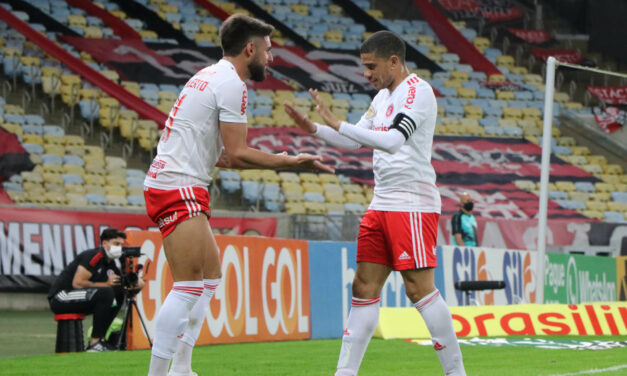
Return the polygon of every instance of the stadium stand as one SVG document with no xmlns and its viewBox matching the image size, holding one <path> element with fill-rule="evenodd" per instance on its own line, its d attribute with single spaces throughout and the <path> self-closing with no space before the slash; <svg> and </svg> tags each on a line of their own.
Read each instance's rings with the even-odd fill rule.
<svg viewBox="0 0 627 376">
<path fill-rule="evenodd" d="M 426 20 L 403 21 L 385 18 L 381 10 L 371 9 L 368 1 L 356 1 L 362 11 L 402 37 L 442 70 L 421 69 L 414 61 L 407 62 L 411 70 L 430 83 L 439 94 L 434 161 L 443 194 L 444 214 L 456 211 L 456 194 L 470 190 L 478 199 L 481 216 L 534 217 L 539 171 L 532 166 L 539 161 L 544 90 L 542 76 L 517 63 L 521 60 L 498 49 L 492 40 L 463 22 L 452 22 L 453 28 L 502 73 L 489 75 L 464 62 L 447 47 Z M 51 106 L 60 98 L 62 107 L 77 111 L 85 125 L 83 134 L 66 134 L 62 124 L 48 125 L 43 117 L 11 104 L 4 104 L 2 127 L 18 137 L 36 167 L 2 183 L 14 203 L 21 205 L 121 206 L 143 206 L 142 170 L 126 168 L 125 160 L 106 155 L 113 142 L 125 144 L 123 157 L 139 153 L 152 156 L 163 124 L 147 119 L 39 48 L 5 23 L 1 31 L 3 78 L 46 93 Z M 47 15 L 46 22 L 29 24 L 52 41 L 58 41 L 63 49 L 149 105 L 167 114 L 178 95 L 182 84 L 156 84 L 118 73 L 65 37 L 84 37 L 128 41 L 140 39 L 147 45 L 183 40 L 191 48 L 213 48 L 219 43 L 217 32 L 221 18 L 203 6 L 174 0 L 99 1 L 95 10 L 83 1 L 58 1 L 38 0 L 11 12 L 26 23 L 35 7 Z M 306 214 L 363 212 L 372 194 L 368 152 L 360 149 L 351 157 L 358 167 L 340 168 L 340 179 L 285 172 L 273 176 L 261 171 L 216 170 L 215 177 L 221 197 L 246 209 Z M 612 163 L 562 134 L 559 125 L 562 114 L 590 114 L 590 108 L 573 100 L 573 93 L 560 92 L 555 94 L 553 164 L 561 172 L 552 176 L 550 214 L 554 217 L 587 217 L 595 220 L 624 221 L 627 210 L 625 197 L 627 180 L 620 165 Z M 254 2 L 314 46 L 334 51 L 354 51 L 371 32 L 342 7 L 330 1 L 259 0 Z M 315 145 L 315 140 L 284 128 L 293 126 L 282 110 L 283 101 L 291 101 L 314 120 L 321 121 L 304 90 L 250 88 L 248 112 L 253 139 L 266 135 L 281 141 L 266 150 L 299 152 L 308 148 L 289 148 L 290 144 Z M 369 105 L 370 97 L 365 93 L 337 92 L 322 96 L 334 112 L 352 122 L 357 122 Z M 226 13 L 250 12 L 235 2 L 215 1 L 211 3 Z M 318 145 L 316 152 L 327 153 L 339 162 L 346 151 Z M 297 43 L 278 31 L 272 41 L 278 46 L 292 46 Z M 101 146 L 85 145 L 84 135 L 103 134 Z M 444 167 L 457 164 L 467 174 L 455 173 Z M 153 18 L 167 24 L 169 28 L 156 27 Z M 147 18 L 133 16 L 140 6 Z M 504 195 L 494 199 L 495 184 Z M 472 163 L 480 165 L 481 169 L 468 168 Z M 507 169 L 520 169 L 513 175 Z M 512 202 L 516 209 L 505 209 Z M 477 176 L 487 177 L 478 183 Z"/>
</svg>

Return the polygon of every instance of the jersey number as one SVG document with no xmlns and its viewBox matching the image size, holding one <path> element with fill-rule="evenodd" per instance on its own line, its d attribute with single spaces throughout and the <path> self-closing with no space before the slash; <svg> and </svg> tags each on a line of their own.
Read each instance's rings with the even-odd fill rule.
<svg viewBox="0 0 627 376">
<path fill-rule="evenodd" d="M 165 132 L 162 140 L 165 142 L 169 139 L 170 133 L 173 126 L 173 120 L 175 116 L 176 116 L 180 106 L 181 106 L 183 101 L 187 95 L 186 93 L 178 98 L 169 114 L 165 127 L 166 127 L 166 132 Z"/>
</svg>

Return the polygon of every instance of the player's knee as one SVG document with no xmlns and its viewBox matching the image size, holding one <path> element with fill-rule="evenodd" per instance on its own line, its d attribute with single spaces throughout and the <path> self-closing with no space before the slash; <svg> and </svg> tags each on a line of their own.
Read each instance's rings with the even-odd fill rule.
<svg viewBox="0 0 627 376">
<path fill-rule="evenodd" d="M 410 285 L 406 284 L 406 294 L 412 303 L 416 303 L 433 291 L 436 288 L 433 286 L 422 286 Z"/>
<path fill-rule="evenodd" d="M 353 297 L 361 299 L 373 299 L 379 296 L 380 292 L 380 287 L 375 283 L 367 281 L 357 278 L 356 277 L 353 283 L 352 288 Z"/>
</svg>

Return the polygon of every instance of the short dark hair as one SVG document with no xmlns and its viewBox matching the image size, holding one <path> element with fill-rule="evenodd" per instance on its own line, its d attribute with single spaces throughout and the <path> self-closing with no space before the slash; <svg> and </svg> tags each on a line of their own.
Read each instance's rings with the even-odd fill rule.
<svg viewBox="0 0 627 376">
<path fill-rule="evenodd" d="M 121 238 L 125 239 L 127 238 L 126 233 L 116 228 L 108 228 L 104 230 L 103 230 L 100 236 L 100 239 L 101 243 L 106 240 L 116 239 L 117 238 Z"/>
<path fill-rule="evenodd" d="M 405 61 L 406 49 L 405 42 L 396 34 L 390 31 L 379 31 L 375 33 L 362 43 L 360 50 L 360 54 L 374 53 L 377 58 L 387 59 L 393 55 L 395 55 L 403 62 Z"/>
<path fill-rule="evenodd" d="M 237 56 L 250 41 L 254 37 L 261 37 L 270 36 L 274 30 L 273 26 L 243 14 L 234 14 L 226 19 L 222 24 L 220 28 L 219 34 L 221 42 L 221 46 L 224 56 Z"/>
</svg>

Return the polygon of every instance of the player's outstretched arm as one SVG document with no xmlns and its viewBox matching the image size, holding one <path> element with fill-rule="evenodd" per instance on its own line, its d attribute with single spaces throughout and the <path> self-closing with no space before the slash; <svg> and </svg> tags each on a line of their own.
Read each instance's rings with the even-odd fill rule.
<svg viewBox="0 0 627 376">
<path fill-rule="evenodd" d="M 329 127 L 336 131 L 341 135 L 360 144 L 390 153 L 395 153 L 407 139 L 397 132 L 381 132 L 363 128 L 349 123 L 338 120 L 335 116 L 329 109 L 319 95 L 318 91 L 310 88 L 309 92 L 316 104 L 316 110 L 321 116 Z"/>
<path fill-rule="evenodd" d="M 289 156 L 284 153 L 276 154 L 266 153 L 248 146 L 246 142 L 247 136 L 246 124 L 242 123 L 220 122 L 221 133 L 225 150 L 224 157 L 228 162 L 229 168 L 248 169 L 260 168 L 277 169 L 295 169 L 327 172 L 334 173 L 334 169 L 330 166 L 326 165 L 322 163 L 322 157 L 303 153 L 296 156 Z"/>
<path fill-rule="evenodd" d="M 298 128 L 321 139 L 334 146 L 346 149 L 353 150 L 360 148 L 361 144 L 341 135 L 329 127 L 312 122 L 307 116 L 297 109 L 291 104 L 291 103 L 285 102 L 284 107 L 286 112 L 294 121 Z"/>
</svg>

